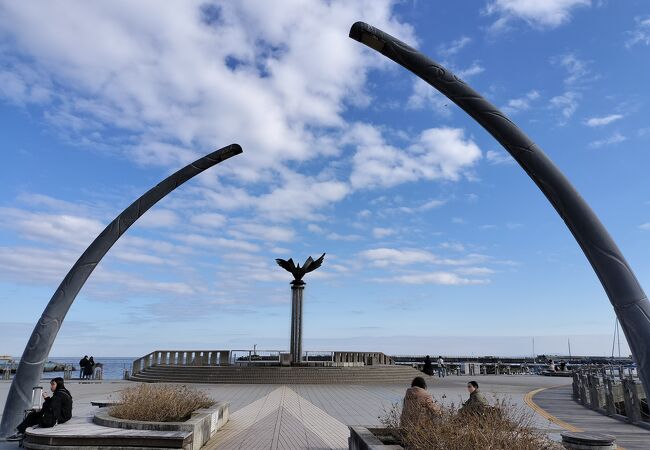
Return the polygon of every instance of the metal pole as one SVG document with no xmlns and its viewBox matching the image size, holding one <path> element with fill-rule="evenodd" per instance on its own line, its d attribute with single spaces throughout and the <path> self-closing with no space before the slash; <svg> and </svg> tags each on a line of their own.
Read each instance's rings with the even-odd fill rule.
<svg viewBox="0 0 650 450">
<path fill-rule="evenodd" d="M 297 281 L 295 280 L 291 282 L 292 296 L 292 309 L 291 332 L 290 352 L 291 351 L 292 364 L 301 364 L 302 344 L 302 310 L 304 287 L 305 283 L 302 281 Z"/>
<path fill-rule="evenodd" d="M 616 313 L 638 367 L 646 392 L 650 392 L 650 302 L 621 252 L 599 219 L 567 179 L 540 148 L 529 138 L 504 114 L 450 71 L 413 48 L 382 31 L 362 22 L 357 22 L 351 28 L 350 37 L 381 53 L 412 72 L 445 95 L 471 116 L 497 140 L 519 164 L 544 194 L 564 221 L 583 251 L 600 281 Z"/>
</svg>

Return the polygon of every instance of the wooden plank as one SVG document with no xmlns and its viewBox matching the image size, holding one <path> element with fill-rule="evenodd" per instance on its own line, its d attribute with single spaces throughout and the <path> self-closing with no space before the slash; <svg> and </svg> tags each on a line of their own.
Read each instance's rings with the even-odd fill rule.
<svg viewBox="0 0 650 450">
<path fill-rule="evenodd" d="M 573 400 L 571 384 L 542 390 L 532 398 L 533 402 L 546 411 L 561 420 L 581 430 L 609 434 L 616 436 L 618 445 L 628 450 L 647 450 L 650 446 L 650 431 L 640 427 L 620 421 L 591 410 Z"/>
</svg>

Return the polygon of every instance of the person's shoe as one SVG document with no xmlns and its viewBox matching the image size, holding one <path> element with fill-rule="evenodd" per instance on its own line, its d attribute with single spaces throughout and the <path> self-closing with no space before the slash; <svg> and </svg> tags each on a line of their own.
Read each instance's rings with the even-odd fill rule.
<svg viewBox="0 0 650 450">
<path fill-rule="evenodd" d="M 13 435 L 6 438 L 6 441 L 18 441 L 23 440 L 25 436 L 24 433 L 22 433 L 18 432 Z"/>
</svg>

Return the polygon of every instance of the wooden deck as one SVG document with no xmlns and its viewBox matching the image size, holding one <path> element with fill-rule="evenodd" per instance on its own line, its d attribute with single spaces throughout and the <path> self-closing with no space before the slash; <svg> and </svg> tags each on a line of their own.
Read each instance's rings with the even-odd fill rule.
<svg viewBox="0 0 650 450">
<path fill-rule="evenodd" d="M 589 431 L 610 434 L 616 436 L 619 449 L 632 450 L 645 450 L 650 449 L 650 430 L 633 425 L 611 418 L 589 409 L 574 401 L 572 397 L 572 385 L 543 389 L 531 396 L 532 402 L 543 411 L 538 412 L 568 431 Z"/>
<path fill-rule="evenodd" d="M 204 449 L 232 450 L 236 449 L 249 450 L 265 449 L 274 450 L 297 449 L 347 449 L 348 427 L 286 386 L 282 386 L 272 391 L 265 396 L 232 414 L 228 423 L 206 445 Z"/>
</svg>

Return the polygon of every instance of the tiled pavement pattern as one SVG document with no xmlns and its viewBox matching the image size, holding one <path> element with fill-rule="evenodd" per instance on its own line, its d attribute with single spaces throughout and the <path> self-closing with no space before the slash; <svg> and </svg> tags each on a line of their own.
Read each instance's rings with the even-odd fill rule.
<svg viewBox="0 0 650 450">
<path fill-rule="evenodd" d="M 402 384 L 382 385 L 235 385 L 195 384 L 191 386 L 205 391 L 214 399 L 230 402 L 231 422 L 210 441 L 210 448 L 263 448 L 268 449 L 347 448 L 348 425 L 379 425 L 378 417 L 394 403 L 400 403 L 407 386 Z M 517 405 L 524 405 L 523 396 L 533 389 L 571 383 L 569 379 L 556 380 L 549 377 L 527 376 L 481 376 L 476 378 L 489 399 L 493 394 L 508 397 Z M 119 391 L 132 382 L 105 382 L 95 384 L 84 384 L 72 381 L 69 386 L 75 399 L 74 415 L 84 415 L 96 410 L 90 406 L 90 401 L 116 397 Z M 428 378 L 429 391 L 438 399 L 445 402 L 457 402 L 467 397 L 465 386 L 469 378 L 462 376 L 451 376 L 444 379 Z M 538 415 L 538 427 L 558 432 L 557 427 Z M 0 381 L 0 407 L 4 402 L 10 383 Z M 16 444 L 0 442 L 0 450 L 17 448 Z M 228 431 L 228 442 L 221 437 L 226 435 Z M 252 422 L 255 426 L 245 427 Z M 323 434 L 327 429 L 327 439 Z"/>
<path fill-rule="evenodd" d="M 282 386 L 232 414 L 229 421 L 204 448 L 209 450 L 216 449 L 230 450 L 239 449 L 251 450 L 260 449 L 347 449 L 348 427 L 299 395 L 288 386 Z"/>
</svg>

